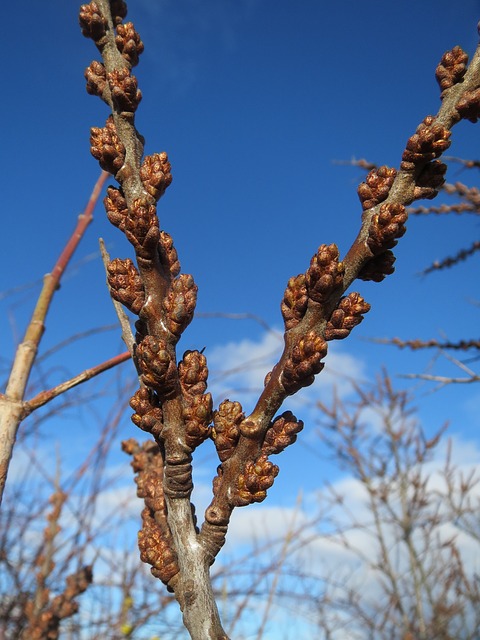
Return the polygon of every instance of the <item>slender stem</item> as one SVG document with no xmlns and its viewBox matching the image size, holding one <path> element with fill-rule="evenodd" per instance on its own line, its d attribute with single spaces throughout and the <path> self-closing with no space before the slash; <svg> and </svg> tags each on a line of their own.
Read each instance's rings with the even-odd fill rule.
<svg viewBox="0 0 480 640">
<path fill-rule="evenodd" d="M 45 320 L 55 292 L 59 287 L 60 280 L 72 256 L 85 233 L 86 229 L 93 219 L 93 211 L 105 182 L 109 174 L 103 170 L 96 183 L 83 213 L 79 215 L 76 227 L 72 235 L 66 244 L 51 272 L 44 277 L 44 283 L 23 340 L 17 349 L 7 385 L 5 394 L 0 397 L 0 505 L 2 499 L 10 462 L 19 426 L 23 418 L 23 401 L 27 385 L 45 328 Z"/>
</svg>

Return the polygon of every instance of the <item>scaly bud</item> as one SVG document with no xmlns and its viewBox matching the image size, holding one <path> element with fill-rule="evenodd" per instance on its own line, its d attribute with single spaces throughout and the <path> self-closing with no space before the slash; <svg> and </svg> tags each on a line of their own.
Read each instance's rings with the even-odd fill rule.
<svg viewBox="0 0 480 640">
<path fill-rule="evenodd" d="M 242 410 L 241 403 L 224 400 L 220 405 L 217 411 L 214 412 L 214 425 L 212 431 L 212 435 L 219 458 L 223 462 L 229 458 L 233 453 L 239 438 L 239 426 L 246 417 Z"/>
<path fill-rule="evenodd" d="M 163 306 L 166 313 L 167 327 L 172 334 L 178 339 L 191 321 L 195 310 L 198 289 L 194 282 L 193 277 L 188 274 L 181 274 L 172 284 L 167 297 L 163 300 Z"/>
<path fill-rule="evenodd" d="M 389 250 L 379 254 L 370 259 L 363 267 L 359 273 L 358 278 L 365 281 L 381 282 L 386 276 L 391 275 L 394 271 L 394 264 L 396 259 L 393 253 Z"/>
<path fill-rule="evenodd" d="M 133 23 L 129 22 L 124 24 L 118 24 L 117 29 L 117 34 L 115 41 L 118 49 L 122 55 L 131 67 L 136 66 L 138 63 L 140 54 L 144 51 L 144 45 L 134 27 Z"/>
<path fill-rule="evenodd" d="M 386 199 L 396 176 L 396 169 L 385 166 L 371 170 L 368 174 L 364 182 L 360 184 L 357 190 L 362 206 L 363 210 L 370 209 Z"/>
<path fill-rule="evenodd" d="M 142 373 L 141 379 L 145 385 L 154 389 L 162 400 L 167 399 L 175 393 L 177 381 L 177 369 L 174 360 L 167 348 L 165 341 L 158 339 L 148 334 L 137 347 L 137 357 L 139 366 Z"/>
<path fill-rule="evenodd" d="M 133 313 L 138 315 L 145 301 L 145 296 L 143 284 L 139 274 L 132 261 L 128 259 L 123 260 L 118 258 L 111 261 L 107 266 L 107 278 L 112 297 L 123 304 Z"/>
<path fill-rule="evenodd" d="M 308 304 L 308 299 L 306 281 L 304 273 L 289 279 L 281 306 L 281 311 L 284 319 L 286 331 L 295 327 L 305 314 Z"/>
<path fill-rule="evenodd" d="M 144 431 L 151 433 L 156 440 L 160 439 L 163 426 L 163 417 L 161 409 L 158 405 L 158 401 L 149 389 L 142 387 L 134 394 L 130 401 L 130 406 L 135 412 L 130 419 L 136 426 Z"/>
<path fill-rule="evenodd" d="M 266 433 L 264 442 L 262 446 L 262 453 L 266 455 L 277 454 L 281 453 L 285 448 L 296 441 L 298 433 L 302 430 L 304 425 L 303 421 L 299 420 L 289 411 L 287 411 L 273 421 Z"/>
<path fill-rule="evenodd" d="M 125 229 L 125 222 L 128 216 L 128 208 L 122 190 L 109 186 L 107 189 L 107 195 L 104 200 L 104 204 L 108 218 L 111 223 L 122 231 Z"/>
<path fill-rule="evenodd" d="M 99 46 L 103 37 L 105 36 L 107 25 L 107 21 L 102 14 L 96 2 L 93 1 L 88 4 L 81 5 L 80 9 L 79 18 L 82 34 L 86 37 L 90 38 Z"/>
<path fill-rule="evenodd" d="M 125 161 L 125 148 L 118 137 L 112 115 L 107 119 L 105 128 L 92 127 L 90 136 L 91 150 L 92 155 L 99 161 L 101 168 L 114 175 L 121 169 Z"/>
<path fill-rule="evenodd" d="M 325 357 L 327 350 L 327 345 L 324 339 L 311 330 L 307 335 L 301 338 L 296 346 L 293 348 L 291 357 L 287 359 L 281 379 L 282 384 L 287 394 L 292 395 L 297 392 L 300 388 L 308 386 L 313 383 L 315 375 L 323 369 L 324 365 L 320 360 Z"/>
<path fill-rule="evenodd" d="M 84 75 L 86 79 L 86 90 L 91 95 L 95 95 L 102 97 L 106 84 L 106 73 L 104 65 L 97 61 L 93 61 L 86 69 Z"/>
<path fill-rule="evenodd" d="M 405 207 L 397 203 L 386 203 L 381 206 L 379 213 L 373 216 L 369 231 L 369 236 L 367 242 L 370 249 L 374 255 L 381 253 L 393 247 L 397 244 L 397 239 L 404 235 L 406 231 L 405 223 L 408 217 Z"/>
<path fill-rule="evenodd" d="M 467 68 L 468 56 L 459 46 L 455 46 L 452 50 L 446 52 L 442 57 L 435 74 L 441 90 L 441 94 L 442 100 L 446 90 L 463 79 Z"/>
<path fill-rule="evenodd" d="M 310 266 L 306 273 L 306 283 L 309 298 L 316 302 L 322 303 L 330 296 L 332 292 L 343 284 L 344 264 L 339 261 L 339 252 L 337 246 L 334 244 L 327 245 L 323 244 L 319 248 L 317 252 L 313 257 L 311 261 Z"/>
<path fill-rule="evenodd" d="M 439 157 L 451 145 L 450 140 L 451 132 L 442 125 L 437 123 L 435 116 L 427 116 L 417 128 L 416 133 L 407 140 L 406 148 L 402 156 L 401 169 L 408 171 L 413 171 L 418 164 L 423 164 Z"/>
<path fill-rule="evenodd" d="M 140 171 L 140 176 L 147 192 L 158 201 L 172 181 L 171 166 L 166 152 L 162 152 L 151 155 L 144 158 Z"/>
<path fill-rule="evenodd" d="M 138 88 L 137 80 L 135 76 L 131 75 L 129 69 L 124 68 L 122 69 L 116 69 L 108 74 L 108 80 L 114 105 L 119 112 L 131 113 L 135 112 L 142 98 L 141 92 Z"/>
<path fill-rule="evenodd" d="M 278 474 L 279 468 L 268 460 L 266 455 L 262 455 L 254 462 L 250 461 L 246 463 L 244 473 L 239 475 L 236 490 L 233 496 L 233 504 L 236 506 L 245 506 L 254 502 L 260 502 L 264 500 L 266 496 L 266 492 L 273 484 L 275 478 Z"/>
<path fill-rule="evenodd" d="M 342 339 L 347 337 L 355 326 L 362 322 L 364 314 L 370 310 L 370 306 L 357 292 L 351 292 L 347 296 L 342 298 L 337 307 L 333 312 L 326 326 L 325 335 L 325 340 Z"/>
</svg>

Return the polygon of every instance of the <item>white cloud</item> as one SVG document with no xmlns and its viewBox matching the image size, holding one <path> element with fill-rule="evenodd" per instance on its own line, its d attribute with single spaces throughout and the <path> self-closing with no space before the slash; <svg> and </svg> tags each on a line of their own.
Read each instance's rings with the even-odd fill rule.
<svg viewBox="0 0 480 640">
<path fill-rule="evenodd" d="M 273 367 L 280 357 L 283 347 L 283 334 L 279 331 L 265 332 L 258 340 L 247 339 L 218 346 L 211 350 L 207 357 L 210 371 L 210 389 L 217 404 L 226 398 L 239 400 L 247 411 L 253 408 L 255 402 L 263 388 L 265 376 Z M 325 359 L 325 369 L 317 376 L 313 385 L 302 390 L 287 400 L 289 407 L 311 407 L 318 399 L 330 399 L 334 389 L 339 397 L 344 398 L 353 392 L 352 383 L 364 380 L 366 367 L 363 361 L 344 351 L 341 343 L 329 343 L 329 351 Z"/>
</svg>

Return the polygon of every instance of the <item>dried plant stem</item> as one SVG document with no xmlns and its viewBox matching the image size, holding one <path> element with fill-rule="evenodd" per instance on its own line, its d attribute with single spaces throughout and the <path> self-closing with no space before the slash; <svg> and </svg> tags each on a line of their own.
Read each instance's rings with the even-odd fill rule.
<svg viewBox="0 0 480 640">
<path fill-rule="evenodd" d="M 23 418 L 24 407 L 23 402 L 25 392 L 41 339 L 45 329 L 45 320 L 55 292 L 58 288 L 62 276 L 74 252 L 93 218 L 93 211 L 108 174 L 103 170 L 94 187 L 84 212 L 79 215 L 77 225 L 72 235 L 65 246 L 52 271 L 44 277 L 44 283 L 31 319 L 22 342 L 17 349 L 6 389 L 5 395 L 0 396 L 0 505 L 2 499 L 10 462 L 19 426 Z"/>
<path fill-rule="evenodd" d="M 23 402 L 23 410 L 21 416 L 22 420 L 35 410 L 49 402 L 63 393 L 124 362 L 130 359 L 131 355 L 128 350 L 118 355 L 105 361 L 94 367 L 86 369 L 76 376 L 50 389 L 41 392 L 28 401 Z"/>
</svg>

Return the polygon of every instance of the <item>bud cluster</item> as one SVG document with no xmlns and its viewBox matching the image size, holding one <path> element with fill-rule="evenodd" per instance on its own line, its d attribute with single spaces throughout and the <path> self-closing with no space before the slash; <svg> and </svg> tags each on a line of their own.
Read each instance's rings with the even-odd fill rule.
<svg viewBox="0 0 480 640">
<path fill-rule="evenodd" d="M 173 358 L 168 349 L 165 341 L 147 334 L 137 347 L 137 359 L 141 372 L 141 379 L 144 384 L 156 391 L 162 401 L 170 397 L 175 393 L 177 385 L 177 369 Z"/>
<path fill-rule="evenodd" d="M 292 444 L 296 441 L 298 433 L 302 430 L 304 425 L 303 421 L 297 419 L 290 411 L 287 411 L 273 421 L 266 433 L 262 449 L 262 453 L 268 456 L 274 454 L 279 454 L 288 446 Z"/>
<path fill-rule="evenodd" d="M 107 264 L 107 279 L 112 297 L 127 307 L 133 314 L 138 315 L 145 301 L 145 293 L 141 278 L 136 268 L 131 259 L 123 259 L 116 258 Z"/>
<path fill-rule="evenodd" d="M 270 462 L 264 453 L 256 460 L 247 462 L 243 473 L 238 476 L 236 489 L 233 495 L 233 504 L 236 506 L 245 506 L 254 502 L 261 502 L 265 499 L 267 490 L 272 486 L 275 478 L 278 474 L 280 468 Z"/>
<path fill-rule="evenodd" d="M 416 133 L 407 140 L 406 148 L 402 156 L 401 168 L 406 171 L 413 171 L 418 164 L 423 164 L 439 157 L 451 145 L 450 140 L 451 132 L 444 126 L 436 122 L 435 116 L 427 116 L 417 128 Z"/>
<path fill-rule="evenodd" d="M 158 403 L 158 399 L 154 395 L 152 391 L 142 386 L 130 400 L 130 406 L 135 412 L 130 419 L 136 426 L 144 431 L 151 433 L 157 442 L 161 436 L 163 425 L 163 418 L 161 409 Z"/>
<path fill-rule="evenodd" d="M 303 273 L 297 276 L 290 278 L 287 285 L 281 305 L 281 311 L 284 319 L 286 331 L 296 326 L 304 316 L 308 305 L 308 296 L 307 291 L 306 278 Z"/>
<path fill-rule="evenodd" d="M 125 148 L 118 137 L 112 115 L 110 115 L 107 119 L 105 128 L 92 127 L 90 135 L 91 151 L 92 155 L 97 159 L 102 169 L 114 175 L 123 167 L 125 160 Z"/>
<path fill-rule="evenodd" d="M 466 71 L 468 59 L 468 55 L 464 52 L 460 46 L 455 46 L 453 49 L 444 53 L 438 66 L 435 74 L 441 90 L 441 97 L 443 98 L 444 92 L 449 88 L 455 84 L 462 81 Z"/>
<path fill-rule="evenodd" d="M 386 166 L 373 169 L 369 172 L 364 182 L 359 185 L 357 192 L 361 202 L 363 210 L 370 209 L 386 199 L 393 183 L 397 172 L 394 168 L 390 168 Z"/>
<path fill-rule="evenodd" d="M 226 399 L 220 405 L 217 411 L 214 412 L 214 420 L 212 432 L 212 436 L 219 458 L 223 462 L 230 458 L 234 451 L 240 436 L 239 426 L 246 417 L 239 402 L 232 402 Z"/>
<path fill-rule="evenodd" d="M 370 306 L 359 293 L 351 292 L 346 297 L 342 297 L 337 307 L 333 312 L 326 326 L 325 335 L 325 340 L 344 339 L 349 335 L 353 328 L 362 322 L 364 314 L 370 310 Z"/>
<path fill-rule="evenodd" d="M 201 444 L 210 434 L 210 425 L 212 418 L 212 399 L 210 393 L 205 393 L 207 386 L 208 370 L 205 356 L 198 351 L 186 351 L 178 367 L 179 377 L 184 399 L 184 415 L 186 431 L 185 441 L 188 447 L 192 450 Z"/>
<path fill-rule="evenodd" d="M 342 286 L 343 282 L 344 268 L 344 264 L 339 261 L 339 254 L 338 247 L 334 244 L 327 245 L 322 244 L 315 255 L 311 259 L 310 266 L 305 274 L 305 278 L 309 298 L 316 302 L 321 303 L 325 301 L 331 294 L 336 289 Z"/>
<path fill-rule="evenodd" d="M 281 378 L 281 382 L 287 395 L 292 395 L 297 392 L 300 388 L 311 385 L 314 381 L 314 376 L 322 370 L 324 365 L 321 361 L 325 356 L 327 352 L 327 345 L 325 340 L 314 331 L 310 331 L 305 336 L 300 338 L 298 342 L 294 347 L 290 358 L 286 361 Z"/>
</svg>

